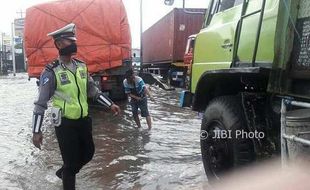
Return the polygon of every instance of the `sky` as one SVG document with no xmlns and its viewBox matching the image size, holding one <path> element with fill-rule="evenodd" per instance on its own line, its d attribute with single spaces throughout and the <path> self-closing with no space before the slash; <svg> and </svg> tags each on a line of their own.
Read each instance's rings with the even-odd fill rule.
<svg viewBox="0 0 310 190">
<path fill-rule="evenodd" d="M 4 32 L 10 35 L 11 31 L 11 24 L 15 18 L 21 18 L 21 11 L 25 12 L 26 8 L 30 7 L 30 6 L 45 2 L 51 1 L 53 0 L 5 0 L 0 2 L 0 32 Z M 164 4 L 164 0 L 142 0 L 142 8 L 143 6 L 142 15 L 142 19 L 143 31 L 151 26 L 175 7 L 181 8 L 183 4 L 183 0 L 175 0 L 174 6 L 167 6 Z M 123 0 L 124 5 L 125 5 L 130 26 L 132 38 L 132 47 L 137 49 L 140 45 L 140 0 Z M 209 0 L 185 0 L 185 6 L 188 8 L 206 8 Z"/>
</svg>

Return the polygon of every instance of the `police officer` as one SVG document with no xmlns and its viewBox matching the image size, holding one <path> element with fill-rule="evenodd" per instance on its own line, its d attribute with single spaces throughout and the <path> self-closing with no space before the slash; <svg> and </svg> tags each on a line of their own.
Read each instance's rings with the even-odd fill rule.
<svg viewBox="0 0 310 190">
<path fill-rule="evenodd" d="M 41 128 L 45 110 L 47 109 L 47 102 L 52 98 L 52 123 L 54 124 L 57 138 L 59 145 L 63 161 L 63 165 L 56 173 L 57 177 L 62 178 L 64 190 L 75 189 L 75 177 L 81 168 L 92 159 L 94 152 L 94 145 L 92 135 L 92 126 L 91 119 L 88 115 L 88 108 L 87 97 L 93 98 L 99 103 L 111 109 L 116 115 L 120 113 L 120 108 L 116 105 L 97 88 L 93 80 L 89 75 L 85 63 L 72 57 L 77 51 L 75 31 L 75 24 L 71 23 L 60 29 L 50 33 L 47 35 L 52 37 L 55 45 L 59 52 L 59 58 L 46 66 L 40 77 L 39 90 L 39 94 L 38 99 L 34 102 L 35 106 L 33 114 L 33 143 L 37 148 L 41 149 L 42 140 L 43 138 Z"/>
</svg>

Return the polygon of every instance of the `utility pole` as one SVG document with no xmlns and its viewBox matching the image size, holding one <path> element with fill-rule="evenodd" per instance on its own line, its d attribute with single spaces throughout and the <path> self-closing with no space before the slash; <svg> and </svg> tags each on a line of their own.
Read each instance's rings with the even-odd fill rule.
<svg viewBox="0 0 310 190">
<path fill-rule="evenodd" d="M 21 9 L 18 13 L 18 11 L 15 13 L 20 14 L 20 18 L 23 18 L 23 13 L 24 13 Z"/>
<path fill-rule="evenodd" d="M 3 44 L 4 40 L 3 41 L 4 35 L 3 31 L 1 34 L 1 53 L 0 68 L 0 75 L 3 74 L 3 62 L 4 48 Z"/>
<path fill-rule="evenodd" d="M 142 35 L 142 26 L 143 28 L 142 19 L 142 12 L 143 14 L 142 8 L 143 4 L 142 6 L 142 0 L 140 0 L 140 70 L 143 69 L 143 50 Z"/>
<path fill-rule="evenodd" d="M 16 12 L 18 16 L 17 16 L 18 18 L 14 20 L 14 32 L 11 33 L 14 33 L 14 37 L 16 36 L 21 37 L 22 53 L 24 60 L 24 69 L 27 70 L 27 66 L 25 53 L 24 44 L 23 46 L 24 37 L 22 33 L 19 31 L 23 30 L 24 26 L 24 16 L 25 12 L 21 10 Z M 16 61 L 14 55 L 14 60 Z M 14 45 L 14 49 L 15 49 L 15 44 Z M 15 40 L 14 41 L 13 43 L 15 43 Z M 14 54 L 15 55 L 15 50 L 14 53 Z M 15 65 L 17 64 L 15 63 Z"/>
<path fill-rule="evenodd" d="M 15 45 L 14 30 L 14 22 L 10 25 L 12 25 L 11 27 L 12 43 L 12 47 L 11 49 L 12 53 L 12 57 L 13 71 L 13 75 L 16 76 L 16 69 L 15 54 Z"/>
</svg>

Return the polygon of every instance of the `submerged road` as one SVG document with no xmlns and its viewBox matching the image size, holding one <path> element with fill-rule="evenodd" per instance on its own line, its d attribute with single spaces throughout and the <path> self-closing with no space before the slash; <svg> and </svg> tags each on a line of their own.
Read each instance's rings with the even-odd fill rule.
<svg viewBox="0 0 310 190">
<path fill-rule="evenodd" d="M 123 111 L 122 115 L 114 117 L 113 114 L 92 106 L 90 113 L 93 119 L 93 132 L 96 150 L 93 160 L 83 168 L 77 176 L 77 189 L 86 190 L 115 189 L 202 189 L 207 186 L 207 180 L 204 173 L 201 159 L 199 139 L 200 121 L 196 113 L 188 109 L 177 108 L 179 90 L 173 91 L 164 91 L 154 86 L 150 86 L 155 100 L 149 102 L 149 108 L 153 121 L 153 129 L 148 132 L 145 120 L 140 120 L 144 129 L 137 129 L 131 116 L 130 106 L 125 102 L 119 103 Z M 62 164 L 59 150 L 53 127 L 50 126 L 48 109 L 44 122 L 44 143 L 41 151 L 33 146 L 31 140 L 32 135 L 31 126 L 33 102 L 37 95 L 37 88 L 34 79 L 28 81 L 27 74 L 19 74 L 15 77 L 11 76 L 0 76 L 0 143 L 0 189 L 25 190 L 62 189 L 61 181 L 55 176 L 55 172 Z"/>
</svg>

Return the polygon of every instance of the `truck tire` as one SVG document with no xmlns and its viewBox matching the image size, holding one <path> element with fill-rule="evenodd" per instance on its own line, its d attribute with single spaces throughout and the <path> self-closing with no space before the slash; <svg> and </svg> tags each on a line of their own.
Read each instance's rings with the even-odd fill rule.
<svg viewBox="0 0 310 190">
<path fill-rule="evenodd" d="M 215 180 L 219 180 L 224 173 L 240 166 L 253 162 L 255 159 L 254 145 L 251 139 L 241 138 L 235 134 L 237 130 L 247 131 L 246 123 L 243 110 L 240 99 L 236 96 L 222 96 L 211 101 L 207 107 L 203 116 L 201 127 L 201 137 L 200 141 L 201 145 L 201 150 L 204 168 L 209 181 Z"/>
</svg>

